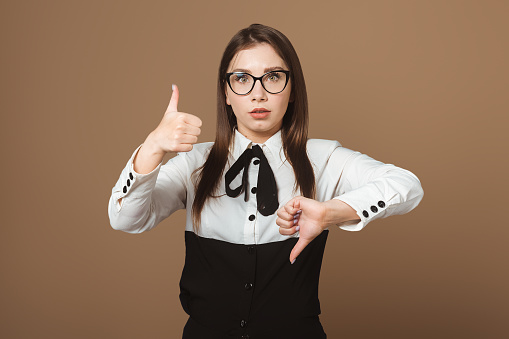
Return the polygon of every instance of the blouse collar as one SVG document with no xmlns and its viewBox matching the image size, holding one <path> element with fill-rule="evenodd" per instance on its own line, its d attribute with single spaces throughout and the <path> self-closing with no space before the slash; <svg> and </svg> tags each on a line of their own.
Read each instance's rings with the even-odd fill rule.
<svg viewBox="0 0 509 339">
<path fill-rule="evenodd" d="M 262 149 L 270 164 L 275 166 L 274 169 L 279 168 L 286 160 L 283 149 L 282 144 L 281 130 L 279 130 L 273 135 L 263 143 L 257 143 L 253 142 L 242 134 L 235 128 L 235 132 L 232 149 L 230 150 L 235 162 L 243 152 L 248 148 L 250 148 L 254 145 L 259 145 Z"/>
</svg>

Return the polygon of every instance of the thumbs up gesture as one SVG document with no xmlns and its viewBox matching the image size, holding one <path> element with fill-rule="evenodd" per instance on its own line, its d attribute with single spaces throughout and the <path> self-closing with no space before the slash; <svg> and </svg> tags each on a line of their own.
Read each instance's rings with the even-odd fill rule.
<svg viewBox="0 0 509 339">
<path fill-rule="evenodd" d="M 280 228 L 279 232 L 283 235 L 291 235 L 299 231 L 299 238 L 290 254 L 290 261 L 292 264 L 297 257 L 312 240 L 322 233 L 324 229 L 330 226 L 352 221 L 357 222 L 359 221 L 355 210 L 347 204 L 340 200 L 334 199 L 328 201 L 322 202 L 300 196 L 293 198 L 277 211 L 277 216 L 276 223 Z"/>
<path fill-rule="evenodd" d="M 178 110 L 179 91 L 177 85 L 172 86 L 173 92 L 169 104 L 165 112 L 162 120 L 156 129 L 151 134 L 151 140 L 156 144 L 158 149 L 163 153 L 174 152 L 187 152 L 193 149 L 193 144 L 197 143 L 198 137 L 200 135 L 202 122 L 197 116 L 191 114 L 180 112 Z"/>
</svg>

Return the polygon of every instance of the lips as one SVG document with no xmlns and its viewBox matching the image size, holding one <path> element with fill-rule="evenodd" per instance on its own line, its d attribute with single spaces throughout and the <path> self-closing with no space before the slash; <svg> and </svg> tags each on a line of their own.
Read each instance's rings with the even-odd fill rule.
<svg viewBox="0 0 509 339">
<path fill-rule="evenodd" d="M 264 108 L 256 108 L 251 111 L 248 113 L 261 113 L 270 112 L 270 111 Z"/>
<path fill-rule="evenodd" d="M 258 120 L 259 119 L 265 119 L 269 116 L 270 112 L 270 111 L 264 108 L 256 108 L 249 112 L 251 117 Z"/>
</svg>

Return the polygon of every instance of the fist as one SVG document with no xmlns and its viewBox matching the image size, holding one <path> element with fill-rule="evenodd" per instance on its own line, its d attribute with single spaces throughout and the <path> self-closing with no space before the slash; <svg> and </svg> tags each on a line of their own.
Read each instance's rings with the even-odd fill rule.
<svg viewBox="0 0 509 339">
<path fill-rule="evenodd" d="M 325 203 L 319 202 L 315 200 L 300 196 L 292 199 L 277 211 L 277 216 L 276 223 L 280 228 L 279 232 L 283 235 L 291 235 L 299 231 L 299 238 L 290 254 L 290 261 L 292 264 L 297 257 L 308 244 L 321 233 L 328 226 L 326 219 L 327 209 Z"/>
<path fill-rule="evenodd" d="M 170 152 L 187 152 L 193 149 L 193 144 L 197 143 L 201 130 L 200 128 L 202 124 L 201 119 L 194 115 L 177 111 L 178 109 L 179 91 L 177 85 L 172 85 L 173 91 L 169 104 L 159 125 L 151 134 L 152 140 L 160 151 L 165 153 Z"/>
</svg>

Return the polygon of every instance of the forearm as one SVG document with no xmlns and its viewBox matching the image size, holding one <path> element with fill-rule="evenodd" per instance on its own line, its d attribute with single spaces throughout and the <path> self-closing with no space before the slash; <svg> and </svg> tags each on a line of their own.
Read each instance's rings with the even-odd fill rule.
<svg viewBox="0 0 509 339">
<path fill-rule="evenodd" d="M 112 191 L 108 208 L 111 226 L 115 229 L 131 233 L 138 233 L 152 228 L 176 210 L 185 208 L 186 192 L 187 164 L 188 160 L 186 155 L 171 158 L 166 165 L 158 164 L 151 172 L 142 174 L 134 171 L 134 160 L 143 147 L 143 143 L 133 153 L 122 171 L 120 176 Z"/>
<path fill-rule="evenodd" d="M 157 151 L 151 138 L 151 135 L 149 135 L 141 147 L 138 151 L 133 161 L 133 168 L 136 173 L 141 174 L 147 174 L 151 172 L 161 163 L 164 156 L 164 152 Z M 118 201 L 120 205 L 122 201 L 121 197 Z"/>
</svg>

